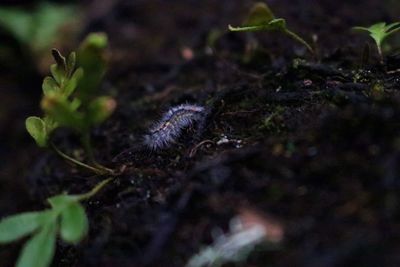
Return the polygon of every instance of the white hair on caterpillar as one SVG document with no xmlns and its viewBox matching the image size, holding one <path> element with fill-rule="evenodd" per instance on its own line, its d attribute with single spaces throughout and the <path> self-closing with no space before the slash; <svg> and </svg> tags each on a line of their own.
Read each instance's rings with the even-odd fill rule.
<svg viewBox="0 0 400 267">
<path fill-rule="evenodd" d="M 182 133 L 182 130 L 190 126 L 204 118 L 205 110 L 204 106 L 189 104 L 183 104 L 176 106 L 172 107 L 163 115 L 161 119 L 157 122 L 149 129 L 149 133 L 144 136 L 144 144 L 148 147 L 153 150 L 161 150 L 170 147 Z"/>
</svg>

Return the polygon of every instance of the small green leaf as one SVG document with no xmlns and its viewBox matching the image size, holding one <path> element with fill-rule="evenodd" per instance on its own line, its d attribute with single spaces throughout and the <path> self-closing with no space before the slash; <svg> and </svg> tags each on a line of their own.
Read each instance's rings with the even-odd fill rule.
<svg viewBox="0 0 400 267">
<path fill-rule="evenodd" d="M 81 105 L 81 103 L 80 99 L 76 98 L 74 98 L 70 103 L 71 107 L 73 110 L 77 110 Z"/>
<path fill-rule="evenodd" d="M 82 68 L 78 68 L 72 75 L 70 79 L 67 80 L 63 93 L 67 96 L 70 96 L 75 90 L 76 89 L 79 82 L 83 76 L 83 70 Z"/>
<path fill-rule="evenodd" d="M 50 198 L 49 197 L 48 201 L 54 210 L 61 213 L 61 226 L 60 230 L 61 236 L 66 242 L 72 243 L 76 243 L 80 241 L 84 236 L 87 232 L 88 228 L 88 220 L 84 209 L 79 202 L 79 197 L 77 196 L 61 194 Z"/>
<path fill-rule="evenodd" d="M 53 118 L 51 118 L 47 115 L 43 117 L 43 121 L 45 122 L 47 137 L 48 135 L 48 139 L 52 131 L 58 127 L 57 121 L 56 123 Z"/>
<path fill-rule="evenodd" d="M 387 27 L 387 34 L 388 36 L 400 30 L 400 22 L 396 22 L 396 23 L 389 24 Z"/>
<path fill-rule="evenodd" d="M 54 210 L 59 211 L 63 210 L 64 209 L 73 202 L 77 201 L 76 200 L 76 198 L 72 196 L 64 194 L 60 194 L 47 199 L 48 202 Z"/>
<path fill-rule="evenodd" d="M 282 18 L 276 18 L 268 6 L 264 2 L 256 3 L 250 11 L 248 16 L 244 23 L 239 27 L 233 27 L 229 25 L 229 29 L 232 31 L 259 31 L 263 30 L 270 31 L 276 30 L 285 32 L 286 26 L 286 21 Z"/>
<path fill-rule="evenodd" d="M 36 230 L 39 226 L 41 221 L 40 220 L 42 212 L 28 212 L 10 216 L 5 218 L 0 221 L 0 243 L 6 243 L 14 241 L 23 237 L 31 233 Z"/>
<path fill-rule="evenodd" d="M 62 28 L 74 21 L 80 20 L 79 13 L 74 5 L 55 4 L 54 1 L 40 1 L 36 8 L 28 11 L 33 20 L 31 26 L 34 34 L 27 44 L 32 47 L 33 50 L 39 52 L 40 55 L 46 51 L 48 51 L 55 42 L 55 40 L 63 40 L 65 33 Z"/>
<path fill-rule="evenodd" d="M 285 32 L 286 30 L 286 21 L 281 18 L 277 18 L 279 19 L 274 19 L 265 24 L 256 25 L 248 26 L 233 27 L 230 25 L 228 26 L 230 31 L 235 31 L 239 32 L 243 31 L 245 32 L 258 31 L 280 31 Z"/>
<path fill-rule="evenodd" d="M 243 26 L 251 26 L 265 24 L 267 24 L 272 20 L 276 18 L 266 3 L 260 2 L 259 2 L 255 4 L 254 5 L 250 11 L 248 16 L 244 23 L 243 22 Z"/>
<path fill-rule="evenodd" d="M 269 24 L 271 28 L 271 29 L 283 31 L 286 29 L 286 22 L 285 20 L 281 18 L 279 18 L 271 20 Z"/>
<path fill-rule="evenodd" d="M 56 64 L 52 64 L 50 67 L 50 70 L 52 75 L 57 83 L 60 85 L 62 84 L 65 78 L 65 71 Z"/>
<path fill-rule="evenodd" d="M 4 7 L 4 6 L 0 8 L 0 26 L 9 32 L 13 34 L 16 39 L 23 44 L 27 44 L 31 40 L 34 33 L 32 29 L 32 23 L 33 17 L 27 12 L 19 8 L 11 7 Z"/>
<path fill-rule="evenodd" d="M 61 226 L 60 231 L 62 239 L 67 242 L 75 244 L 81 240 L 86 234 L 88 230 L 88 219 L 86 215 L 85 210 L 79 202 L 71 202 L 64 210 L 61 214 Z"/>
<path fill-rule="evenodd" d="M 82 101 L 85 106 L 88 103 L 92 97 L 96 95 L 96 91 L 98 88 L 101 82 L 107 67 L 106 53 L 107 41 L 107 36 L 103 33 L 92 33 L 85 38 L 79 49 L 77 53 L 77 61 L 79 66 L 83 68 L 84 74 L 79 83 L 79 97 Z"/>
<path fill-rule="evenodd" d="M 359 31 L 365 31 L 369 32 L 369 29 L 365 27 L 357 26 L 353 27 L 352 26 L 352 30 Z"/>
<path fill-rule="evenodd" d="M 287 28 L 285 19 L 281 18 L 276 18 L 269 8 L 265 3 L 256 3 L 252 9 L 247 19 L 242 26 L 235 27 L 228 25 L 229 31 L 242 32 L 265 31 L 279 31 L 305 46 L 311 54 L 315 54 L 315 52 L 311 46 L 301 37 Z"/>
<path fill-rule="evenodd" d="M 68 57 L 67 62 L 67 69 L 68 77 L 71 77 L 72 74 L 75 69 L 76 61 L 76 52 L 71 52 Z"/>
<path fill-rule="evenodd" d="M 69 127 L 76 130 L 80 131 L 84 129 L 86 125 L 84 123 L 83 116 L 80 112 L 76 110 L 77 105 L 72 102 L 70 102 L 62 96 L 57 94 L 53 94 L 55 95 L 45 96 L 42 100 L 41 105 L 43 110 L 45 111 L 47 115 L 54 119 L 58 126 L 62 126 Z"/>
<path fill-rule="evenodd" d="M 36 234 L 25 244 L 16 264 L 17 267 L 48 267 L 50 264 L 54 255 L 55 248 L 56 234 L 56 223 L 48 223 L 42 227 L 40 231 Z"/>
<path fill-rule="evenodd" d="M 265 29 L 264 25 L 260 26 L 240 26 L 236 27 L 229 25 L 228 26 L 229 30 L 235 32 L 243 32 L 256 31 L 260 31 Z"/>
<path fill-rule="evenodd" d="M 380 24 L 373 25 L 370 29 L 370 34 L 371 36 L 379 46 L 380 46 L 382 42 L 386 36 L 385 33 L 385 29 L 386 23 L 378 23 Z"/>
<path fill-rule="evenodd" d="M 113 98 L 109 97 L 98 97 L 90 103 L 88 110 L 88 119 L 90 123 L 95 125 L 98 124 L 102 123 L 104 121 L 112 114 L 116 107 L 116 102 Z"/>
<path fill-rule="evenodd" d="M 53 48 L 52 51 L 52 55 L 57 64 L 58 67 L 65 71 L 67 70 L 67 66 L 65 57 L 61 55 L 61 54 L 57 49 Z"/>
<path fill-rule="evenodd" d="M 61 55 L 61 54 L 57 49 L 53 48 L 52 53 L 53 57 L 56 62 L 56 64 L 51 65 L 50 68 L 52 74 L 56 82 L 62 87 L 62 86 L 64 82 L 68 77 L 67 67 L 67 63 L 65 57 Z"/>
<path fill-rule="evenodd" d="M 52 77 L 48 76 L 44 78 L 42 86 L 43 91 L 44 95 L 48 95 L 54 92 L 55 92 L 59 91 L 59 87 L 57 83 Z"/>
<path fill-rule="evenodd" d="M 80 19 L 76 9 L 73 5 L 62 5 L 49 3 L 52 1 L 40 1 L 40 3 L 36 2 L 26 8 L 24 8 L 20 5 L 14 7 L 2 6 L 0 8 L 0 26 L 15 36 L 15 37 L 24 47 L 28 47 L 33 54 L 37 56 L 42 55 L 43 52 L 48 50 L 55 40 L 59 40 L 63 32 L 59 29 L 69 22 L 76 21 Z"/>
<path fill-rule="evenodd" d="M 86 48 L 95 49 L 99 49 L 101 50 L 106 48 L 108 44 L 108 39 L 106 34 L 104 33 L 99 32 L 97 33 L 92 33 L 87 36 L 83 42 L 81 46 L 81 49 L 88 49 Z"/>
<path fill-rule="evenodd" d="M 39 147 L 46 147 L 47 145 L 48 136 L 46 131 L 46 127 L 45 123 L 41 118 L 32 116 L 33 117 L 28 117 L 25 122 L 26 128 L 29 133 L 34 139 Z"/>
<path fill-rule="evenodd" d="M 381 22 L 370 26 L 371 27 L 362 27 L 358 26 L 351 28 L 354 30 L 367 32 L 377 45 L 379 50 L 381 49 L 382 42 L 389 36 L 396 32 L 400 30 L 400 22 L 398 22 L 392 23 L 388 25 L 387 26 L 385 22 Z"/>
</svg>

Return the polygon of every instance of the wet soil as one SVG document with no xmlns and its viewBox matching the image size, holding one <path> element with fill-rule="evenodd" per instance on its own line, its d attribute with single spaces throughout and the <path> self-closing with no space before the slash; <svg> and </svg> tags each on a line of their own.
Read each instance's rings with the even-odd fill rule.
<svg viewBox="0 0 400 267">
<path fill-rule="evenodd" d="M 399 14 L 399 4 L 394 1 L 268 1 L 277 15 L 286 18 L 289 26 L 308 40 L 315 34 L 318 58 L 311 57 L 305 49 L 278 33 L 227 33 L 227 24 L 238 25 L 251 5 L 252 1 L 177 1 L 137 1 L 102 1 L 101 8 L 94 3 L 87 2 L 84 7 L 88 13 L 85 32 L 103 30 L 109 35 L 111 58 L 110 69 L 100 90 L 117 98 L 118 107 L 111 119 L 92 132 L 96 158 L 106 166 L 125 169 L 107 188 L 85 204 L 90 220 L 90 234 L 84 241 L 75 247 L 59 242 L 53 266 L 184 266 L 190 257 L 212 242 L 212 230 L 216 228 L 227 230 L 231 219 L 245 209 L 275 220 L 284 230 L 284 238 L 278 249 L 258 249 L 240 266 L 399 266 L 400 209 L 399 205 L 400 115 L 400 57 L 394 48 L 399 46 L 399 39 L 391 38 L 392 49 L 381 66 L 372 45 L 370 61 L 360 60 L 367 37 L 353 34 L 349 29 L 355 25 L 369 25 L 378 21 L 395 21 Z M 0 216 L 43 208 L 47 197 L 66 191 L 73 193 L 85 192 L 105 177 L 96 177 L 64 162 L 52 153 L 36 148 L 24 129 L 24 117 L 40 112 L 37 108 L 40 96 L 40 79 L 25 83 L 16 83 L 17 72 L 4 71 L 1 80 L 7 82 L 1 92 L 0 125 L 2 141 L 0 145 Z M 167 150 L 153 152 L 142 148 L 142 138 L 151 124 L 168 108 L 181 103 L 195 103 L 206 107 L 207 115 L 203 124 L 186 130 L 182 137 Z M 69 154 L 82 155 L 77 138 L 70 132 L 61 129 L 54 137 L 55 142 Z M 0 249 L 1 266 L 12 266 L 21 244 L 17 244 Z"/>
</svg>

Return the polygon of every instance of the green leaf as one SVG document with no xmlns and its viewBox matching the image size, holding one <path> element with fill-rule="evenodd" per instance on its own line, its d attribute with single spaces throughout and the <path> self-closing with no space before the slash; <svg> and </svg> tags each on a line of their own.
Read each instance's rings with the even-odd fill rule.
<svg viewBox="0 0 400 267">
<path fill-rule="evenodd" d="M 248 16 L 244 23 L 243 22 L 243 26 L 251 26 L 264 24 L 268 24 L 271 20 L 275 19 L 274 15 L 268 6 L 268 5 L 262 2 L 261 2 L 254 4 L 254 5 L 250 11 Z"/>
<path fill-rule="evenodd" d="M 358 26 L 351 28 L 354 30 L 367 32 L 370 36 L 375 42 L 379 48 L 381 47 L 382 43 L 387 37 L 400 30 L 400 22 L 398 22 L 392 23 L 388 25 L 387 26 L 385 22 L 381 22 L 370 26 L 371 27 L 362 27 Z"/>
<path fill-rule="evenodd" d="M 369 32 L 369 29 L 365 27 L 358 26 L 354 26 L 353 28 L 352 26 L 352 30 L 359 31 L 365 31 Z"/>
<path fill-rule="evenodd" d="M 74 98 L 70 103 L 70 105 L 73 110 L 77 110 L 81 105 L 81 103 L 80 99 L 76 98 Z"/>
<path fill-rule="evenodd" d="M 286 28 L 286 21 L 281 18 L 277 18 L 279 19 L 274 19 L 269 22 L 270 23 L 264 24 L 249 26 L 232 27 L 231 25 L 228 26 L 230 31 L 235 31 L 240 32 L 245 31 L 243 32 L 262 31 L 280 31 L 285 32 Z"/>
<path fill-rule="evenodd" d="M 78 68 L 72 75 L 71 78 L 66 81 L 66 84 L 63 92 L 66 96 L 70 96 L 75 90 L 76 89 L 79 82 L 82 78 L 84 73 L 82 68 Z"/>
<path fill-rule="evenodd" d="M 86 49 L 95 49 L 102 50 L 106 48 L 108 44 L 108 38 L 106 34 L 101 32 L 97 32 L 99 33 L 92 33 L 87 36 L 83 42 L 81 46 L 81 49 L 85 50 Z"/>
<path fill-rule="evenodd" d="M 94 125 L 102 123 L 104 121 L 111 116 L 116 107 L 116 102 L 113 98 L 109 97 L 98 97 L 90 103 L 88 110 L 88 119 L 90 123 L 90 124 Z"/>
<path fill-rule="evenodd" d="M 239 27 L 233 27 L 229 25 L 229 30 L 234 31 L 260 31 L 264 30 L 269 31 L 280 31 L 285 32 L 286 28 L 286 21 L 282 18 L 276 18 L 270 9 L 265 3 L 259 2 L 254 5 L 244 23 Z"/>
<path fill-rule="evenodd" d="M 57 228 L 55 223 L 48 223 L 42 227 L 40 231 L 36 234 L 25 244 L 16 264 L 17 267 L 48 267 L 50 264 L 54 255 L 55 248 L 56 234 L 56 228 Z"/>
<path fill-rule="evenodd" d="M 315 55 L 314 49 L 301 37 L 287 28 L 285 19 L 281 18 L 276 18 L 267 5 L 263 3 L 256 3 L 252 9 L 247 19 L 242 26 L 235 27 L 228 25 L 229 31 L 242 32 L 265 31 L 279 31 L 287 35 L 291 38 L 300 43 L 306 47 L 310 53 Z"/>
<path fill-rule="evenodd" d="M 284 31 L 286 28 L 286 21 L 284 19 L 280 18 L 276 19 L 274 19 L 270 21 L 269 25 L 271 28 L 271 29 Z"/>
<path fill-rule="evenodd" d="M 44 95 L 48 95 L 52 93 L 57 92 L 59 91 L 59 87 L 57 83 L 52 77 L 48 76 L 46 77 L 45 77 L 43 81 L 42 88 Z"/>
<path fill-rule="evenodd" d="M 86 215 L 85 210 L 79 202 L 71 202 L 65 209 L 61 214 L 61 226 L 60 230 L 62 239 L 67 242 L 75 244 L 79 242 L 86 234 L 88 230 L 88 219 Z"/>
<path fill-rule="evenodd" d="M 68 77 L 67 68 L 67 63 L 65 58 L 57 49 L 53 48 L 52 51 L 52 55 L 54 59 L 56 62 L 56 64 L 51 65 L 50 68 L 52 75 L 61 88 L 64 82 Z"/>
<path fill-rule="evenodd" d="M 0 7 L 0 26 L 11 33 L 23 45 L 31 48 L 32 52 L 39 53 L 49 49 L 55 40 L 62 34 L 61 27 L 67 23 L 77 19 L 77 13 L 75 9 L 72 5 L 62 5 L 47 3 L 50 1 L 46 1 L 36 6 L 35 8 L 27 10 L 21 8 L 9 7 Z"/>
<path fill-rule="evenodd" d="M 373 25 L 370 29 L 370 34 L 371 36 L 380 47 L 381 45 L 381 44 L 384 39 L 386 35 L 385 33 L 386 23 L 379 23 L 375 25 Z"/>
<path fill-rule="evenodd" d="M 27 118 L 25 123 L 26 127 L 26 128 L 29 133 L 34 139 L 39 147 L 46 147 L 47 145 L 48 137 L 46 129 L 46 125 L 44 121 L 41 118 L 32 116 Z"/>
<path fill-rule="evenodd" d="M 62 55 L 57 49 L 53 48 L 52 51 L 52 55 L 57 64 L 58 67 L 65 71 L 67 70 L 67 66 L 65 57 L 63 56 Z"/>
<path fill-rule="evenodd" d="M 36 230 L 39 226 L 41 221 L 40 219 L 43 212 L 28 212 L 10 216 L 5 218 L 0 221 L 0 243 L 6 243 L 14 241 L 23 237 L 31 233 Z"/>
<path fill-rule="evenodd" d="M 387 27 L 387 35 L 390 35 L 400 30 L 400 22 L 396 22 L 396 23 L 389 24 Z"/>
<path fill-rule="evenodd" d="M 61 213 L 61 226 L 60 230 L 61 236 L 66 242 L 72 243 L 76 243 L 80 241 L 84 236 L 87 232 L 88 228 L 88 220 L 84 209 L 79 202 L 79 197 L 77 196 L 61 194 L 50 198 L 49 197 L 48 201 L 54 210 Z"/>
<path fill-rule="evenodd" d="M 56 64 L 52 64 L 50 67 L 50 70 L 52 75 L 57 83 L 60 85 L 62 84 L 65 78 L 65 70 L 64 70 Z"/>
<path fill-rule="evenodd" d="M 29 11 L 33 21 L 32 26 L 34 32 L 29 44 L 36 51 L 47 51 L 54 43 L 54 41 L 63 38 L 63 32 L 61 28 L 71 22 L 79 20 L 79 15 L 76 9 L 73 5 L 57 4 L 49 3 L 52 1 L 42 1 L 33 12 Z"/>
<path fill-rule="evenodd" d="M 63 210 L 64 209 L 73 202 L 77 201 L 76 200 L 76 198 L 72 196 L 64 194 L 60 194 L 47 199 L 48 202 L 54 210 L 59 211 Z"/>
<path fill-rule="evenodd" d="M 32 16 L 27 12 L 23 10 L 16 8 L 4 7 L 0 7 L 0 26 L 10 32 L 20 43 L 27 44 L 31 40 L 34 33 L 32 27 Z"/>
<path fill-rule="evenodd" d="M 71 77 L 72 74 L 75 69 L 76 63 L 76 52 L 71 52 L 68 57 L 67 62 L 67 67 L 68 77 Z"/>
<path fill-rule="evenodd" d="M 80 131 L 85 129 L 86 125 L 84 123 L 84 118 L 82 114 L 77 110 L 77 105 L 72 102 L 70 102 L 61 95 L 55 94 L 56 95 L 45 96 L 42 100 L 41 106 L 48 116 L 54 119 L 58 126 L 62 126 L 69 127 L 76 130 Z"/>
<path fill-rule="evenodd" d="M 78 66 L 82 67 L 85 73 L 79 83 L 79 97 L 82 101 L 85 106 L 88 103 L 92 97 L 96 95 L 96 91 L 98 88 L 101 82 L 107 67 L 106 54 L 107 40 L 107 36 L 103 33 L 93 33 L 88 35 L 81 45 L 77 53 Z"/>
<path fill-rule="evenodd" d="M 47 115 L 43 117 L 43 121 L 45 122 L 47 137 L 48 135 L 48 139 L 52 131 L 58 127 L 57 121 L 56 123 L 53 118 L 51 118 Z"/>
</svg>

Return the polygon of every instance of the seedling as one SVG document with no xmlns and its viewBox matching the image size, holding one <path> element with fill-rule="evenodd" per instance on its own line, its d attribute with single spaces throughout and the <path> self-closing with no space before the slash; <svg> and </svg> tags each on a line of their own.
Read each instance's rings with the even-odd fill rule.
<svg viewBox="0 0 400 267">
<path fill-rule="evenodd" d="M 383 65 L 383 59 L 382 44 L 383 42 L 386 38 L 400 30 L 400 22 L 396 22 L 388 25 L 387 26 L 385 22 L 381 22 L 373 25 L 367 28 L 368 27 L 361 27 L 359 26 L 351 28 L 354 30 L 363 32 L 367 32 L 369 35 L 375 42 L 380 59 L 380 61 Z"/>
<path fill-rule="evenodd" d="M 5 244 L 13 242 L 30 235 L 30 238 L 23 247 L 16 264 L 17 267 L 46 267 L 51 264 L 54 254 L 57 235 L 64 241 L 70 244 L 77 244 L 85 237 L 88 231 L 88 219 L 84 207 L 79 203 L 90 198 L 102 189 L 107 184 L 111 181 L 111 178 L 101 182 L 86 194 L 74 195 L 60 194 L 47 199 L 51 208 L 41 211 L 22 213 L 5 218 L 0 221 L 0 244 Z"/>
<path fill-rule="evenodd" d="M 245 21 L 242 26 L 236 27 L 228 26 L 230 31 L 239 32 L 269 31 L 274 31 L 281 32 L 287 35 L 296 41 L 304 45 L 311 54 L 315 55 L 315 52 L 311 46 L 302 38 L 298 35 L 287 28 L 285 19 L 281 18 L 276 18 L 268 6 L 268 5 L 262 2 L 259 2 L 254 5 Z"/>
<path fill-rule="evenodd" d="M 107 39 L 105 34 L 90 34 L 80 47 L 77 54 L 73 52 L 69 54 L 68 58 L 63 57 L 58 50 L 53 49 L 52 52 L 56 64 L 51 65 L 50 69 L 52 75 L 45 78 L 42 85 L 43 95 L 41 106 L 45 114 L 43 118 L 35 117 L 29 117 L 26 121 L 26 129 L 35 140 L 38 146 L 43 147 L 51 146 L 60 156 L 82 167 L 84 167 L 98 174 L 111 174 L 112 170 L 100 165 L 95 161 L 90 142 L 90 131 L 93 126 L 97 126 L 103 122 L 111 115 L 115 108 L 116 104 L 115 100 L 110 97 L 104 96 L 96 96 L 96 90 L 100 83 L 105 72 L 106 64 L 104 55 L 107 44 Z M 51 141 L 51 135 L 53 131 L 60 127 L 64 127 L 72 129 L 80 136 L 81 142 L 87 153 L 89 160 L 93 166 L 88 165 L 70 157 L 60 151 Z"/>
</svg>

